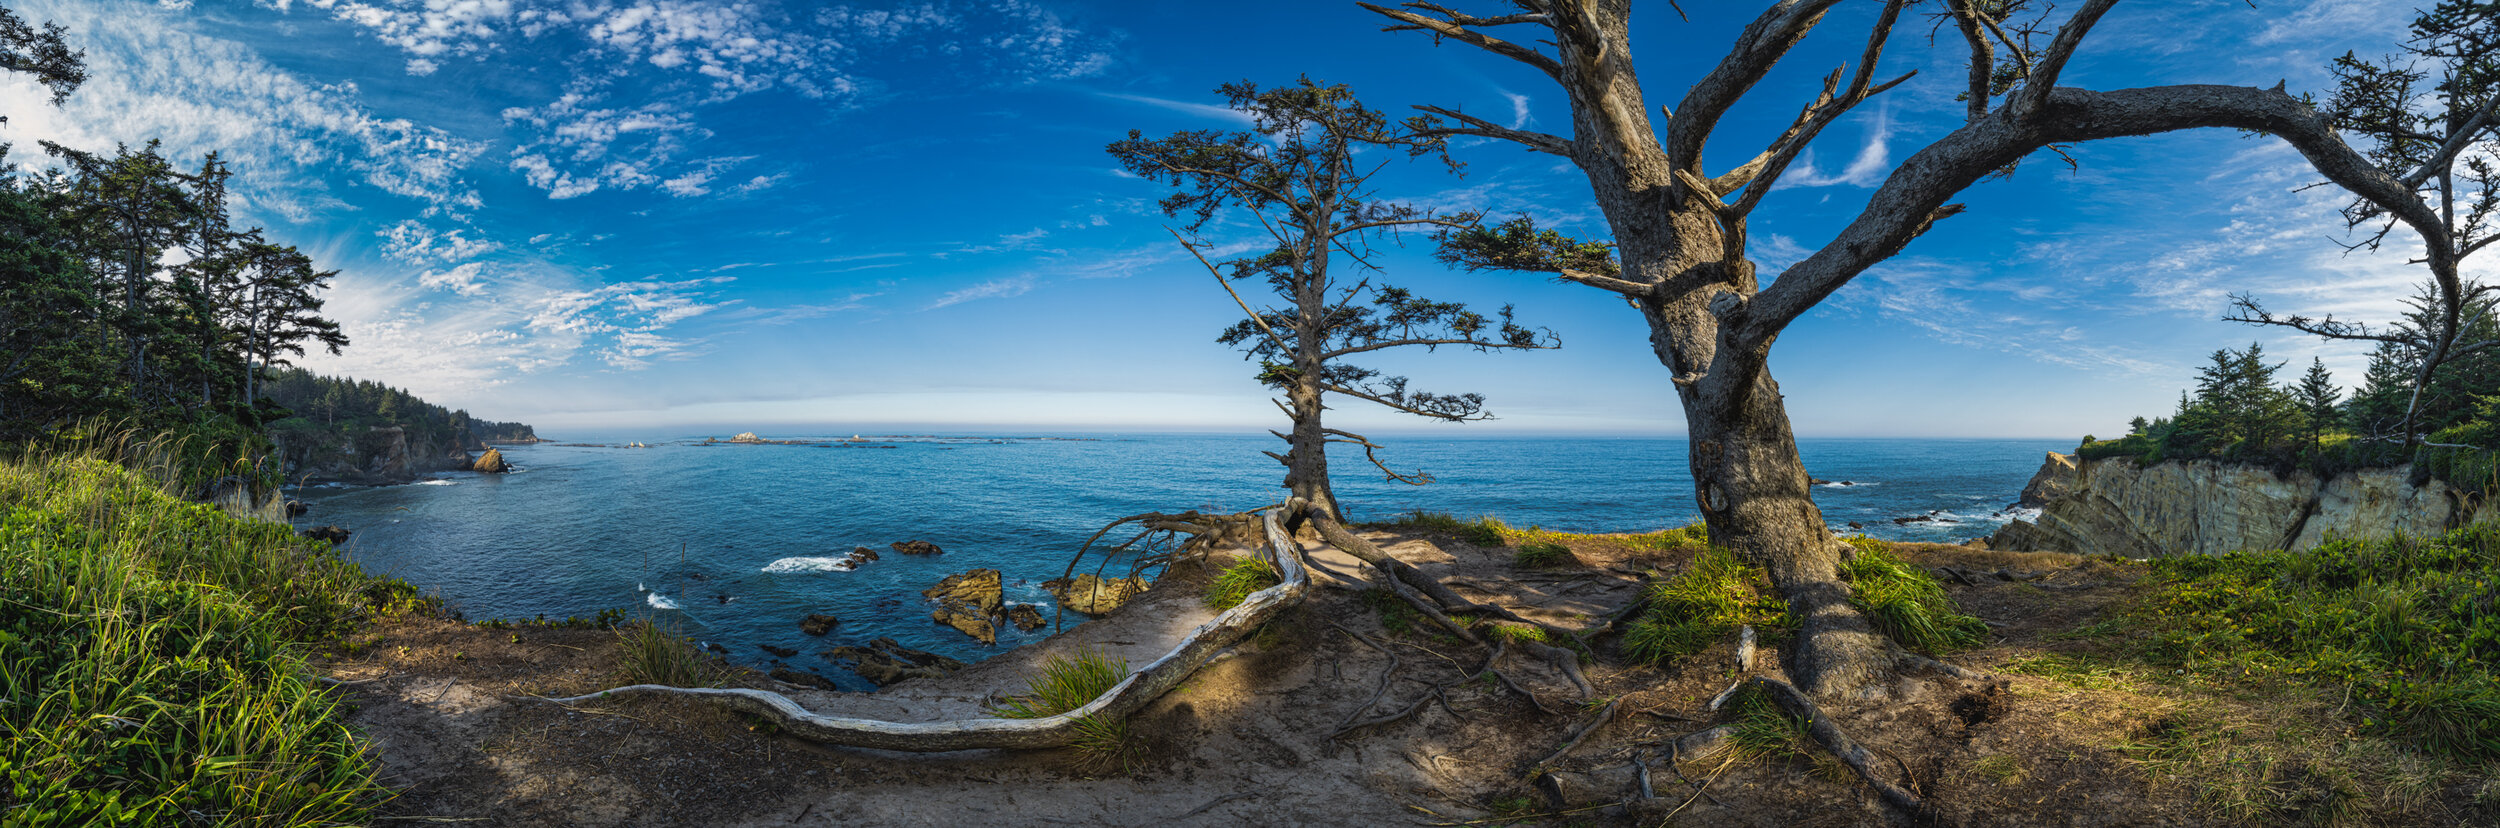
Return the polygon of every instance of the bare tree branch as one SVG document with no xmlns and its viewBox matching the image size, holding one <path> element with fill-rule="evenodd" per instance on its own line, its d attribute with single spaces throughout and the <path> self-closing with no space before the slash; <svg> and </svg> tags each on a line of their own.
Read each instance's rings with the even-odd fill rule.
<svg viewBox="0 0 2500 828">
<path fill-rule="evenodd" d="M 2021 90 L 2015 92 L 2016 100 L 2010 106 L 2019 113 L 2033 111 L 2046 102 L 2065 65 L 2079 47 L 2084 36 L 2118 0 L 2090 0 L 2061 27 Z"/>
<path fill-rule="evenodd" d="M 1739 35 L 1730 53 L 1708 74 L 1695 84 L 1674 108 L 1675 116 L 1669 124 L 1666 151 L 1673 165 L 1698 172 L 1704 146 L 1720 118 L 1774 66 L 1839 0 L 1783 0 L 1767 9 Z"/>
<path fill-rule="evenodd" d="M 2281 91 L 2244 87 L 2181 85 L 2105 92 L 2074 89 L 2057 90 L 2027 116 L 2009 107 L 1940 139 L 1899 165 L 1850 226 L 1811 256 L 1788 269 L 1749 303 L 1734 342 L 1759 345 L 1869 266 L 1896 253 L 1935 219 L 1945 200 L 1981 178 L 2035 150 L 2049 145 L 2198 128 L 2237 128 L 2273 134 L 2289 142 L 2329 179 L 2393 213 L 2426 237 L 2434 257 L 2445 256 L 2447 235 L 2437 215 L 2411 197 L 2410 191 L 2343 143 L 2323 116 Z"/>
<path fill-rule="evenodd" d="M 1506 127 L 1462 112 L 1437 106 L 1419 105 L 1416 109 L 1457 120 L 1466 127 L 1435 127 L 1418 130 L 1418 134 L 1439 136 L 1468 135 L 1510 141 L 1524 145 L 1531 150 L 1571 158 L 1576 145 L 1570 140 L 1549 134 Z"/>
<path fill-rule="evenodd" d="M 1563 68 L 1553 59 L 1534 50 L 1471 30 L 1467 24 L 1451 19 L 1440 19 L 1400 9 L 1393 9 L 1367 2 L 1357 2 L 1358 6 L 1378 14 L 1400 21 L 1405 25 L 1384 26 L 1384 31 L 1419 30 L 1432 32 L 1437 39 L 1444 38 L 1459 41 L 1532 66 L 1558 81 L 1562 79 Z M 1422 8 L 1461 19 L 1484 20 L 1480 18 L 1469 18 L 1428 3 L 1405 3 L 1406 8 Z M 1508 22 L 1529 22 L 1526 17 Z M 1548 22 L 1540 19 L 1534 22 Z"/>
</svg>

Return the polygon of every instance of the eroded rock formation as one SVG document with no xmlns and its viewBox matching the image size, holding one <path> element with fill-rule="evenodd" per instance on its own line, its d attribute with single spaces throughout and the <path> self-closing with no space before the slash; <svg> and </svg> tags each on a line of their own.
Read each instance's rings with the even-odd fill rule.
<svg viewBox="0 0 2500 828">
<path fill-rule="evenodd" d="M 2143 467 L 2126 457 L 2081 461 L 2054 452 L 2026 490 L 2026 499 L 2036 488 L 2046 495 L 2037 520 L 2011 522 L 1988 541 L 1991 548 L 2020 551 L 2045 550 L 2139 558 L 2184 554 L 2221 554 L 2236 550 L 2309 549 L 2331 536 L 2342 538 L 2383 538 L 2393 534 L 2436 535 L 2467 523 L 2500 518 L 2500 510 L 2437 480 L 2412 486 L 2409 467 L 2344 472 L 2325 480 L 2306 470 L 2279 476 L 2271 468 L 2207 460 L 2171 461 Z"/>
</svg>

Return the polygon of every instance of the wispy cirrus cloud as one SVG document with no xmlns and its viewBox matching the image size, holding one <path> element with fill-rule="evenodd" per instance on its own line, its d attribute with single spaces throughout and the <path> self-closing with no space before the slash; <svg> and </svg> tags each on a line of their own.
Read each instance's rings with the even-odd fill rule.
<svg viewBox="0 0 2500 828">
<path fill-rule="evenodd" d="M 923 310 L 933 310 L 976 300 L 1012 297 L 1025 294 L 1036 286 L 1037 281 L 1033 276 L 1024 275 L 987 281 L 947 293 L 928 305 Z"/>
</svg>

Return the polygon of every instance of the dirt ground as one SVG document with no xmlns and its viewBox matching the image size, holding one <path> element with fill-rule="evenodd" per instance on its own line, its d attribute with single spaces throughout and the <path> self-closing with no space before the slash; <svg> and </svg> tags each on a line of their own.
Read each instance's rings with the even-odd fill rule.
<svg viewBox="0 0 2500 828">
<path fill-rule="evenodd" d="M 1881 825 L 1884 817 L 1853 778 L 1809 757 L 1732 760 L 1683 756 L 1672 745 L 1722 718 L 1707 706 L 1736 676 L 1730 654 L 1704 654 L 1665 668 L 1622 665 L 1610 635 L 1595 638 L 1588 700 L 1542 663 L 1515 654 L 1495 665 L 1509 681 L 1470 680 L 1485 654 L 1385 609 L 1375 595 L 1324 585 L 1307 602 L 1132 718 L 1128 753 L 1105 765 L 1063 751 L 914 754 L 814 745 L 695 701 L 643 698 L 567 708 L 531 698 L 586 693 L 621 683 L 616 633 L 602 629 L 486 628 L 435 618 L 407 618 L 366 634 L 325 666 L 347 689 L 357 725 L 375 740 L 387 782 L 404 790 L 386 817 L 490 826 L 1669 824 L 1699 826 Z M 2189 785 L 2148 773 L 2121 748 L 2179 707 L 2163 690 L 2006 670 L 2096 646 L 2064 634 L 2100 619 L 2131 590 L 2140 571 L 2067 556 L 1914 545 L 1899 551 L 1921 565 L 1956 568 L 1972 582 L 1946 581 L 1957 601 L 1993 626 L 1997 642 L 1951 660 L 2002 677 L 2002 685 L 1936 678 L 1904 702 L 1837 716 L 1842 726 L 1903 770 L 1904 782 L 1954 824 L 2104 826 L 2230 824 Z M 1089 646 L 1145 663 L 1209 614 L 1195 599 L 1207 565 L 1184 564 L 1121 612 L 941 679 L 908 681 L 872 695 L 802 691 L 750 673 L 734 683 L 783 691 L 821 711 L 921 721 L 975 714 L 986 701 L 1023 690 L 1026 673 L 1047 653 Z M 1601 536 L 1569 541 L 1578 565 L 1533 571 L 1514 567 L 1511 548 L 1482 548 L 1438 534 L 1372 531 L 1374 542 L 1471 596 L 1565 628 L 1591 628 L 1635 598 L 1646 575 L 1679 571 L 1683 555 L 1630 550 Z M 1540 766 L 1611 700 L 1620 713 L 1567 754 Z M 1354 559 L 1312 543 L 1322 571 L 1357 572 Z M 1561 782 L 1558 798 L 1535 781 L 1548 770 Z M 1413 709 L 1411 715 L 1370 726 L 1345 726 Z"/>
</svg>

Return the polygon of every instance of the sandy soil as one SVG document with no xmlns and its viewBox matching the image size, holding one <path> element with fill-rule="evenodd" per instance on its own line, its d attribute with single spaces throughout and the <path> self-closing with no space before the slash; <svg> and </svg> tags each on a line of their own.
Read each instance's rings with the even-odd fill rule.
<svg viewBox="0 0 2500 828">
<path fill-rule="evenodd" d="M 529 698 L 584 693 L 619 683 L 614 633 L 602 630 L 484 629 L 438 619 L 406 619 L 374 632 L 328 666 L 358 707 L 353 722 L 375 738 L 389 781 L 406 792 L 386 809 L 390 817 L 451 819 L 479 826 L 1114 825 L 1660 824 L 1730 826 L 1881 824 L 1882 817 L 1853 779 L 1807 759 L 1673 761 L 1675 739 L 1714 724 L 1707 702 L 1733 680 L 1732 657 L 1709 653 L 1666 668 L 1621 665 L 1609 636 L 1596 638 L 1595 699 L 1584 700 L 1545 665 L 1514 655 L 1496 666 L 1534 699 L 1489 678 L 1466 682 L 1485 654 L 1422 628 L 1393 631 L 1394 619 L 1354 589 L 1317 588 L 1307 602 L 1133 718 L 1131 750 L 1109 767 L 1061 751 L 910 754 L 815 745 L 689 700 L 635 699 L 569 709 Z M 2166 709 L 2141 694 L 2009 673 L 2002 687 L 1947 679 L 1923 681 L 1907 702 L 1839 715 L 1842 726 L 1905 769 L 1909 785 L 1962 825 L 2200 825 L 2210 818 L 2185 787 L 2146 777 L 2117 748 Z M 1183 565 L 1123 611 L 939 680 L 909 681 L 870 695 L 805 691 L 750 674 L 741 683 L 786 692 L 820 711 L 923 721 L 976 714 L 988 700 L 1023 690 L 1026 673 L 1047 653 L 1091 646 L 1144 663 L 1210 614 L 1195 598 L 1209 564 Z M 2081 645 L 2054 635 L 2095 620 L 2133 587 L 2134 573 L 2078 558 L 1920 546 L 1903 550 L 1915 561 L 1985 575 L 1950 587 L 1965 608 L 1995 625 L 1998 643 L 1953 659 L 1981 671 Z M 1636 596 L 1645 573 L 1677 571 L 1687 560 L 1596 540 L 1572 543 L 1578 567 L 1520 571 L 1507 548 L 1483 549 L 1440 535 L 1370 532 L 1385 549 L 1473 596 L 1562 627 L 1589 628 Z M 1650 767 L 1651 799 L 1630 788 L 1570 791 L 1558 802 L 1533 784 L 1544 769 L 1575 779 L 1631 780 L 1635 761 Z M 1566 757 L 1539 766 L 1611 699 L 1622 712 Z M 1412 708 L 1412 716 L 1334 736 L 1344 724 Z M 1340 573 L 1358 571 L 1352 558 L 1321 548 L 1316 562 Z"/>
</svg>

